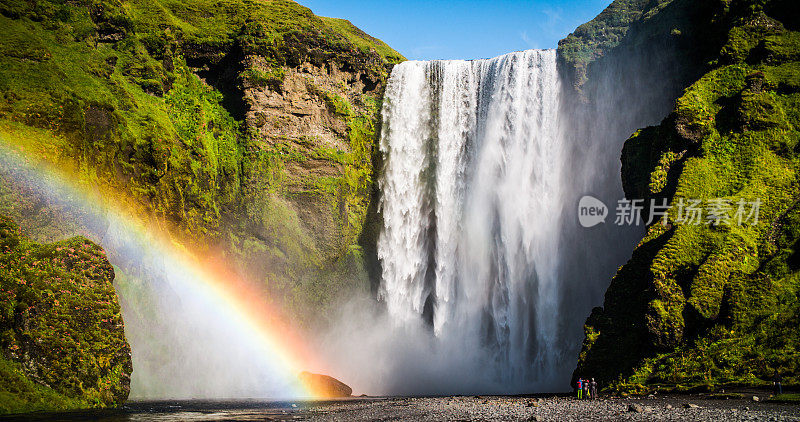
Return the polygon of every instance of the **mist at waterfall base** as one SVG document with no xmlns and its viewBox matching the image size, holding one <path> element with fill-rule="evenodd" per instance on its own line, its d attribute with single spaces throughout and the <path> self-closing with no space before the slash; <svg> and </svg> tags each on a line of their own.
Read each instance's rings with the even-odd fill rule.
<svg viewBox="0 0 800 422">
<path fill-rule="evenodd" d="M 555 50 L 530 50 L 477 61 L 404 62 L 393 68 L 384 99 L 381 147 L 385 162 L 379 183 L 382 228 L 376 248 L 382 272 L 376 298 L 358 298 L 343 306 L 341 316 L 322 343 L 329 363 L 357 390 L 377 394 L 501 394 L 568 391 L 583 337 L 583 323 L 593 307 L 602 305 L 602 296 L 617 268 L 624 263 L 643 234 L 643 227 L 613 225 L 614 215 L 602 225 L 586 229 L 578 225 L 577 203 L 587 193 L 607 203 L 612 214 L 618 200 L 624 198 L 620 177 L 620 153 L 623 143 L 636 128 L 656 123 L 666 114 L 677 91 L 672 81 L 645 84 L 654 71 L 642 68 L 647 64 L 609 59 L 596 74 L 589 101 L 580 100 L 562 81 Z"/>
</svg>

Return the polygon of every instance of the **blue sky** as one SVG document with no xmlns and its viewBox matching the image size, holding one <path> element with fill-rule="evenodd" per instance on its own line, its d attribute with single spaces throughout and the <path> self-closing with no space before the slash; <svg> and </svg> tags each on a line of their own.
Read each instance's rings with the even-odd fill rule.
<svg viewBox="0 0 800 422">
<path fill-rule="evenodd" d="M 611 0 L 528 0 L 491 0 L 431 1 L 417 0 L 395 1 L 371 0 L 298 0 L 301 4 L 310 8 L 317 15 L 347 19 L 366 32 L 381 39 L 410 59 L 426 60 L 433 59 L 471 59 L 492 57 L 512 51 L 536 48 L 555 48 L 559 40 L 574 30 L 580 24 L 590 20 L 610 4 Z"/>
</svg>

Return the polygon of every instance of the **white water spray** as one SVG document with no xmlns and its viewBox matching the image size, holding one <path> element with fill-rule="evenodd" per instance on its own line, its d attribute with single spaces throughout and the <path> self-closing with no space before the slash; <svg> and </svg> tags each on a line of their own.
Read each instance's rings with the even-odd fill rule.
<svg viewBox="0 0 800 422">
<path fill-rule="evenodd" d="M 379 295 L 386 303 L 390 319 L 397 325 L 413 324 L 419 319 L 430 321 L 437 342 L 462 344 L 478 354 L 498 382 L 507 386 L 554 383 L 556 363 L 562 356 L 558 347 L 559 279 L 557 258 L 562 221 L 562 193 L 564 169 L 568 164 L 559 127 L 560 86 L 554 50 L 533 50 L 505 55 L 494 59 L 473 61 L 406 62 L 395 67 L 386 90 L 381 148 L 387 159 L 384 176 L 380 182 L 384 227 L 378 242 L 378 254 L 383 270 Z"/>
</svg>

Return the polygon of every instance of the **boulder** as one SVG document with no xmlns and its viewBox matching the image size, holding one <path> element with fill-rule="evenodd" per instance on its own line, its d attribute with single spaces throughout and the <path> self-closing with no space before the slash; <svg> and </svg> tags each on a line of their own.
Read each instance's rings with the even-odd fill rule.
<svg viewBox="0 0 800 422">
<path fill-rule="evenodd" d="M 101 247 L 81 236 L 49 244 L 39 244 L 26 237 L 9 217 L 0 216 L 0 340 L 0 414 L 80 408 L 121 406 L 129 396 L 132 368 L 131 349 L 125 338 L 121 309 L 114 285 L 115 271 Z"/>
<path fill-rule="evenodd" d="M 645 411 L 644 407 L 638 404 L 633 403 L 635 404 L 629 404 L 628 410 L 629 412 L 642 413 Z"/>
<path fill-rule="evenodd" d="M 333 398 L 350 397 L 352 393 L 352 388 L 340 381 L 330 376 L 321 374 L 316 374 L 308 372 L 302 372 L 299 376 L 300 380 L 306 388 L 319 398 Z"/>
</svg>

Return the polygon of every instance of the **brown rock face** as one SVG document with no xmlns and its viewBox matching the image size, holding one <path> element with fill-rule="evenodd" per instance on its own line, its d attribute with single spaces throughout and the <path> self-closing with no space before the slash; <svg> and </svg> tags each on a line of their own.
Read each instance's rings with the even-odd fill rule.
<svg viewBox="0 0 800 422">
<path fill-rule="evenodd" d="M 254 138 L 254 144 L 263 151 L 279 151 L 283 169 L 279 192 L 289 207 L 299 218 L 301 226 L 311 237 L 317 249 L 331 256 L 335 256 L 352 243 L 355 236 L 350 230 L 361 223 L 370 191 L 363 185 L 371 183 L 369 178 L 353 178 L 366 170 L 371 177 L 371 162 L 372 149 L 377 141 L 378 115 L 377 105 L 384 90 L 385 76 L 372 82 L 367 70 L 330 62 L 322 64 L 303 62 L 293 66 L 279 66 L 264 57 L 251 55 L 242 60 L 246 75 L 259 75 L 246 80 L 243 91 L 244 100 L 247 104 L 245 122 Z M 354 135 L 365 138 L 354 140 Z M 355 127 L 360 124 L 366 124 L 363 128 Z"/>
<path fill-rule="evenodd" d="M 306 372 L 302 372 L 299 377 L 301 381 L 307 389 L 314 393 L 318 398 L 333 398 L 350 397 L 352 393 L 352 388 L 340 381 L 328 375 L 317 374 Z"/>
</svg>

